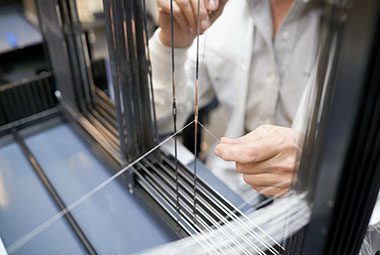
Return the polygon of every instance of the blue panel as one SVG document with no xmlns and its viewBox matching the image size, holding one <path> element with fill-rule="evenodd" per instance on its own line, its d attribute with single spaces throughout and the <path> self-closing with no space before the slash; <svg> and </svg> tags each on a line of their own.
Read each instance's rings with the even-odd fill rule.
<svg viewBox="0 0 380 255">
<path fill-rule="evenodd" d="M 74 210 L 73 214 L 95 248 L 101 254 L 124 254 L 134 252 L 175 240 L 174 234 L 151 212 L 134 196 L 129 194 L 125 188 L 121 186 L 118 181 L 114 181 Z M 28 145 L 63 199 L 68 205 L 109 177 L 110 173 L 105 166 L 101 164 L 76 135 L 65 123 L 56 127 L 26 139 Z"/>
<path fill-rule="evenodd" d="M 28 233 L 54 215 L 59 212 L 56 208 L 42 184 L 17 145 L 14 143 L 0 148 L 0 235 L 6 247 L 14 242 L 24 235 Z M 18 250 L 14 254 L 66 254 L 65 252 L 70 251 L 70 254 L 82 254 L 83 252 L 80 245 L 65 221 L 59 221 L 54 224 L 46 231 Z"/>
</svg>

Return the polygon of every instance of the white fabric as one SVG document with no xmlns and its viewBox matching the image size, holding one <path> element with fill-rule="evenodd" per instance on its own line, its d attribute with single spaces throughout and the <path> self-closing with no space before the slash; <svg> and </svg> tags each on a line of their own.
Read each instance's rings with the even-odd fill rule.
<svg viewBox="0 0 380 255">
<path fill-rule="evenodd" d="M 7 255 L 8 254 L 0 237 L 0 255 Z"/>
<path fill-rule="evenodd" d="M 380 225 L 380 192 L 378 195 L 377 201 L 373 210 L 372 214 L 369 225 Z"/>
<path fill-rule="evenodd" d="M 250 70 L 251 70 L 250 79 L 247 96 L 246 119 L 245 123 L 247 131 L 252 131 L 262 124 L 267 123 L 283 126 L 291 126 L 295 116 L 301 97 L 311 73 L 312 65 L 315 61 L 315 44 L 317 43 L 318 23 L 318 18 L 315 12 L 306 12 L 306 5 L 297 1 L 283 22 L 275 38 L 272 39 L 272 24 L 269 1 L 253 1 L 252 6 L 252 15 L 256 29 L 255 28 Z"/>
<path fill-rule="evenodd" d="M 261 124 L 281 124 L 289 126 L 293 123 L 295 128 L 301 131 L 303 126 L 302 120 L 305 114 L 304 106 L 298 105 L 304 93 L 304 105 L 307 101 L 306 95 L 310 94 L 306 87 L 315 56 L 315 43 L 317 39 L 319 17 L 317 11 L 306 11 L 306 4 L 302 1 L 296 1 L 274 41 L 271 40 L 272 33 L 268 0 L 230 0 L 226 5 L 222 15 L 200 40 L 200 49 L 201 63 L 204 55 L 204 63 L 200 65 L 200 77 L 199 82 L 200 94 L 200 105 L 204 106 L 216 95 L 229 120 L 225 128 L 225 137 L 238 137 L 245 134 L 246 128 L 252 129 Z M 150 48 L 155 99 L 159 130 L 163 133 L 172 132 L 173 128 L 172 116 L 171 59 L 171 49 L 161 44 L 157 31 L 150 41 Z M 194 43 L 189 49 L 175 49 L 175 73 L 178 126 L 182 126 L 192 111 L 194 107 L 195 62 L 196 52 Z M 232 171 L 235 167 L 233 163 L 223 161 L 214 156 L 209 157 L 208 166 L 217 176 L 229 185 L 232 189 L 241 194 L 251 189 L 250 186 L 244 184 L 240 175 Z"/>
</svg>

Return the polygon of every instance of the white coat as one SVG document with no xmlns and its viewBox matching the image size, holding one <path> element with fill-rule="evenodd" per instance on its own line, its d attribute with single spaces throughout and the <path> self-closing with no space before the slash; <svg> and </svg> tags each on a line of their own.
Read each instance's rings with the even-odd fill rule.
<svg viewBox="0 0 380 255">
<path fill-rule="evenodd" d="M 200 45 L 200 67 L 199 92 L 200 106 L 204 106 L 216 95 L 229 120 L 226 127 L 224 136 L 232 138 L 241 136 L 245 134 L 245 118 L 247 95 L 250 84 L 250 64 L 254 42 L 254 32 L 255 26 L 250 7 L 250 0 L 229 0 L 222 15 L 201 38 Z M 163 133 L 173 132 L 172 112 L 171 49 L 161 44 L 157 32 L 150 41 L 150 45 L 155 101 L 159 130 Z M 177 113 L 177 125 L 181 127 L 194 109 L 195 61 L 195 44 L 189 49 L 175 49 L 175 70 Z M 231 171 L 235 167 L 233 163 L 225 162 L 215 157 L 210 157 L 208 164 L 209 168 L 221 179 L 231 186 L 233 190 L 240 192 L 235 186 L 243 182 L 240 177 L 238 181 L 233 179 Z M 303 91 L 299 92 L 300 96 L 298 100 L 299 106 L 292 126 L 303 132 L 307 111 L 308 95 L 310 95 L 312 86 L 312 74 L 306 79 L 302 79 L 305 84 Z M 318 16 L 312 16 L 313 22 L 317 22 Z M 308 60 L 311 64 L 313 59 Z"/>
</svg>

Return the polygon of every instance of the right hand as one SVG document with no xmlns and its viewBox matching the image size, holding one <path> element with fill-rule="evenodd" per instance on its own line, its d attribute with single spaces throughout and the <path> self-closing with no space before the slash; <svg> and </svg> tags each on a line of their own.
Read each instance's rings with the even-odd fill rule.
<svg viewBox="0 0 380 255">
<path fill-rule="evenodd" d="M 197 35 L 197 24 L 198 0 L 173 0 L 174 34 L 174 48 L 184 48 L 190 46 Z M 228 0 L 199 0 L 200 4 L 200 10 L 199 14 L 200 22 L 200 34 L 203 34 L 220 15 L 222 12 L 225 5 Z M 163 44 L 169 47 L 171 46 L 171 32 L 170 21 L 171 17 L 170 6 L 170 0 L 158 0 L 159 16 L 158 21 L 161 28 L 159 36 Z"/>
</svg>

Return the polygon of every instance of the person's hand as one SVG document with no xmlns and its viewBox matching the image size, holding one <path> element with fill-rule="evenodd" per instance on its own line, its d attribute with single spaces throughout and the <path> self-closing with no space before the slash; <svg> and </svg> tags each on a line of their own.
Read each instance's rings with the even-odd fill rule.
<svg viewBox="0 0 380 255">
<path fill-rule="evenodd" d="M 215 154 L 224 160 L 236 162 L 236 170 L 243 174 L 243 178 L 246 183 L 250 185 L 256 190 L 264 195 L 280 197 L 289 190 L 291 184 L 296 170 L 297 170 L 301 153 L 300 144 L 302 136 L 298 131 L 288 128 L 271 125 L 263 125 L 248 134 L 242 137 L 234 139 L 222 138 L 215 150 Z"/>
<path fill-rule="evenodd" d="M 197 24 L 198 0 L 173 0 L 174 34 L 174 48 L 184 48 L 190 46 L 197 34 Z M 200 10 L 199 14 L 200 20 L 200 34 L 204 33 L 219 16 L 222 12 L 227 0 L 199 0 L 200 4 Z M 161 29 L 159 36 L 163 44 L 169 47 L 171 46 L 170 7 L 170 0 L 157 0 L 159 12 L 158 22 Z"/>
</svg>

